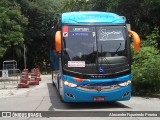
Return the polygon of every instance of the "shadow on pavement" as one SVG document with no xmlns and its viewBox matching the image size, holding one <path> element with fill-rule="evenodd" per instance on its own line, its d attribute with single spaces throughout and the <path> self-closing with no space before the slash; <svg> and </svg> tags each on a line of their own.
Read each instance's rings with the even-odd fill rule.
<svg viewBox="0 0 160 120">
<path fill-rule="evenodd" d="M 53 87 L 52 83 L 47 83 L 50 99 L 50 100 L 52 104 L 52 106 L 50 106 L 49 111 L 54 111 L 58 110 L 62 111 L 65 110 L 63 111 L 70 110 L 78 110 L 93 109 L 91 110 L 96 109 L 103 109 L 108 110 L 112 109 L 119 110 L 118 108 L 124 109 L 122 108 L 128 108 L 133 109 L 119 102 L 107 102 L 91 103 L 86 102 L 78 103 L 63 103 L 61 102 L 59 94 L 57 89 L 55 88 L 57 87 Z"/>
</svg>

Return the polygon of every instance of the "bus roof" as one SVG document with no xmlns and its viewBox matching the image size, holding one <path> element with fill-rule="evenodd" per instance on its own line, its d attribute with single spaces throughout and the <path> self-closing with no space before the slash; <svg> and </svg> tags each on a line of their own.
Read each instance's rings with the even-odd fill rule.
<svg viewBox="0 0 160 120">
<path fill-rule="evenodd" d="M 116 14 L 107 12 L 101 12 L 91 11 L 87 11 L 83 12 L 81 11 L 79 12 L 71 12 L 63 13 L 62 16 L 61 21 L 62 19 L 62 23 L 73 24 L 78 24 L 76 23 L 83 24 L 120 24 L 125 23 L 126 20 L 125 19 L 123 16 L 120 16 Z"/>
</svg>

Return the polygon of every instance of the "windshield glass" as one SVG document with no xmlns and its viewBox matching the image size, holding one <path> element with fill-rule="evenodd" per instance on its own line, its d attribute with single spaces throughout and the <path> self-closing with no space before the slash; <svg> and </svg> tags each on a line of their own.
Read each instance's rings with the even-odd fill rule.
<svg viewBox="0 0 160 120">
<path fill-rule="evenodd" d="M 89 73 L 98 74 L 101 68 L 102 69 L 103 68 L 102 72 L 105 73 L 110 72 L 115 73 L 116 69 L 112 69 L 115 67 L 116 68 L 117 67 L 117 70 L 120 71 L 120 66 L 115 66 L 117 65 L 115 64 L 120 65 L 128 65 L 127 57 L 126 38 L 126 30 L 125 26 L 63 26 L 62 30 L 63 42 L 62 60 L 63 64 L 63 68 L 71 71 L 83 73 Z M 127 69 L 123 67 L 122 69 Z M 110 70 L 108 69 L 111 68 Z"/>
<path fill-rule="evenodd" d="M 126 50 L 125 52 L 126 47 L 125 46 L 126 42 L 125 40 L 126 36 L 125 34 L 125 30 L 123 26 L 116 26 L 118 27 L 112 26 L 101 27 L 77 26 L 64 26 L 63 29 L 63 33 L 64 41 L 63 39 L 64 47 L 64 55 L 69 58 L 66 58 L 69 60 L 74 61 L 82 60 L 87 62 L 88 63 L 92 63 L 96 62 L 95 59 L 98 50 L 98 56 L 101 57 L 107 57 L 122 56 L 126 56 Z"/>
<path fill-rule="evenodd" d="M 65 62 L 70 61 L 84 61 L 88 63 L 96 62 L 95 61 L 95 55 L 93 54 L 97 53 L 93 51 L 97 51 L 96 42 L 95 27 L 76 26 L 64 26 L 63 29 L 63 33 L 64 41 L 63 39 L 64 53 L 64 60 Z M 92 59 L 89 57 L 93 56 L 93 58 Z"/>
<path fill-rule="evenodd" d="M 104 26 L 106 27 L 102 26 L 104 27 L 99 27 L 95 28 L 97 29 L 97 39 L 98 49 L 99 55 L 97 56 L 102 57 L 110 57 L 123 56 L 127 56 L 126 47 L 126 37 L 125 30 L 123 26 L 116 26 L 118 27 L 112 26 Z"/>
</svg>

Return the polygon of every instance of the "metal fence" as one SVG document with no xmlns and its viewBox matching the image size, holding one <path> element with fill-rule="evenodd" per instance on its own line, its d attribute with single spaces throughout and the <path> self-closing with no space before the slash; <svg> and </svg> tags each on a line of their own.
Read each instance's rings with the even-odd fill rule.
<svg viewBox="0 0 160 120">
<path fill-rule="evenodd" d="M 6 69 L 4 70 L 0 70 L 0 89 L 14 88 L 17 87 L 18 84 L 21 77 L 21 73 L 20 69 Z"/>
</svg>

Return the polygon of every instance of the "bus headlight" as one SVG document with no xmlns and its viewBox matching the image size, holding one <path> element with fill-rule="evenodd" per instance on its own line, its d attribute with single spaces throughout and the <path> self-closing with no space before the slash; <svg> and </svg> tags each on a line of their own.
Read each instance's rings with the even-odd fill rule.
<svg viewBox="0 0 160 120">
<path fill-rule="evenodd" d="M 66 81 L 64 81 L 64 85 L 65 85 L 69 87 L 77 87 L 77 85 L 73 83 Z"/>
<path fill-rule="evenodd" d="M 119 86 L 123 86 L 121 87 L 129 85 L 131 82 L 131 80 L 129 80 L 125 82 L 119 84 Z"/>
</svg>

